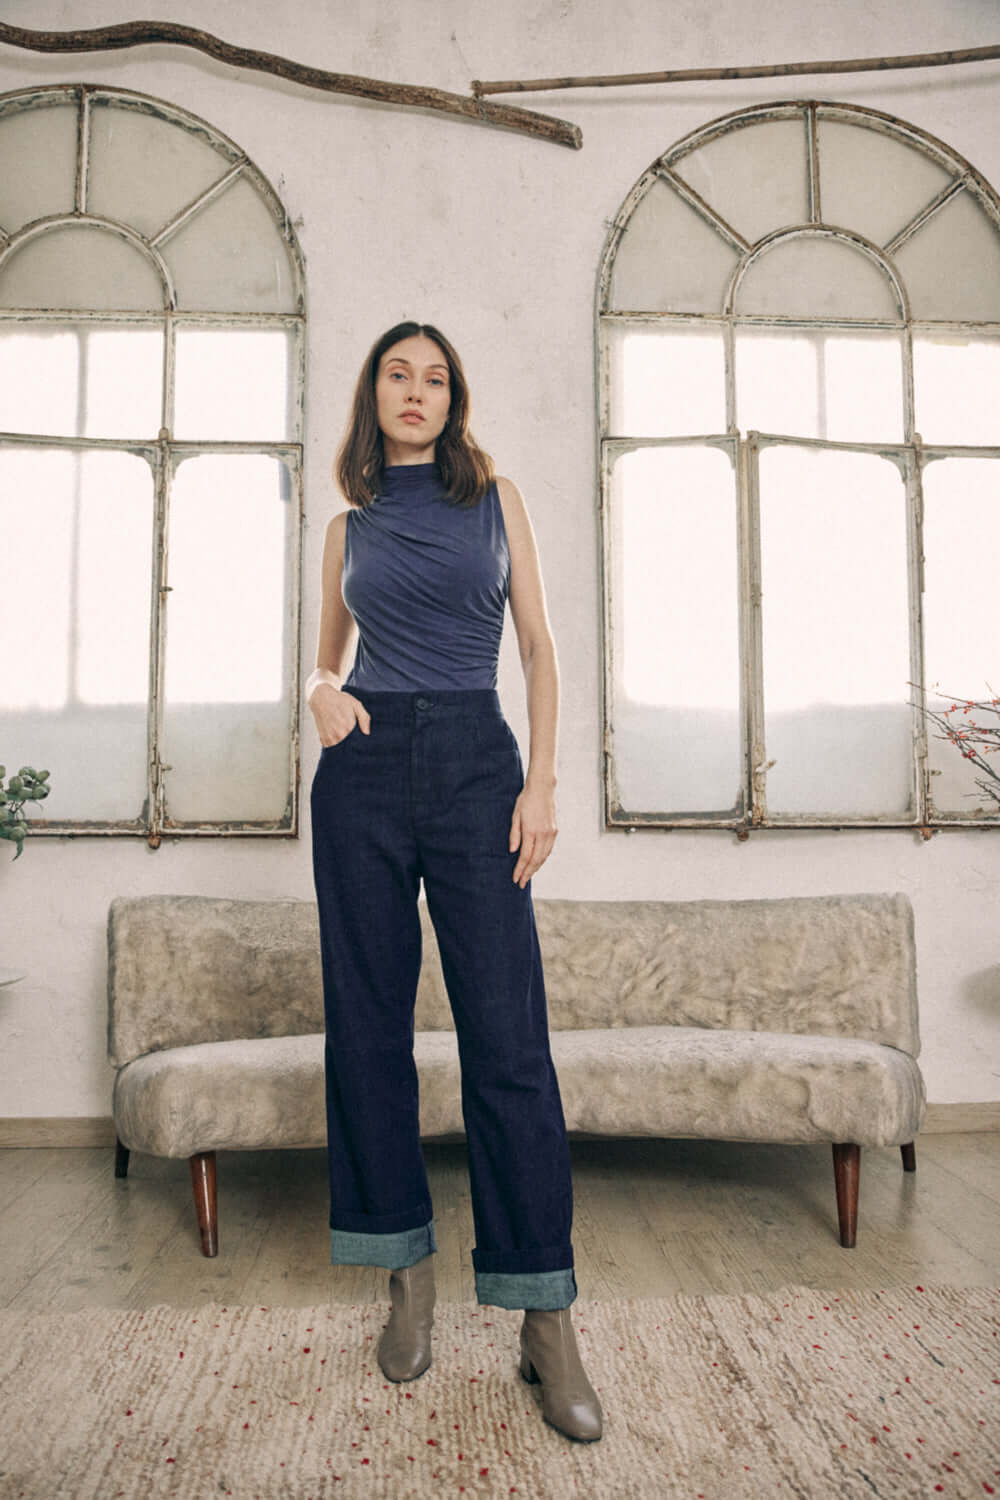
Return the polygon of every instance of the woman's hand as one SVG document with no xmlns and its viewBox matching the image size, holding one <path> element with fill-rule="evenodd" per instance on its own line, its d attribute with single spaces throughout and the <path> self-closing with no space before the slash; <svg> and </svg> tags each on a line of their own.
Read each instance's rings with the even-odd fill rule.
<svg viewBox="0 0 1000 1500">
<path fill-rule="evenodd" d="M 554 789 L 548 789 L 526 782 L 514 806 L 509 843 L 510 853 L 521 850 L 513 874 L 513 880 L 523 889 L 551 853 L 558 833 Z"/>
<path fill-rule="evenodd" d="M 308 704 L 314 716 L 321 743 L 325 747 L 337 744 L 358 726 L 367 735 L 370 731 L 370 716 L 363 704 L 349 693 L 336 689 L 331 683 L 320 682 L 313 688 L 308 699 Z"/>
</svg>

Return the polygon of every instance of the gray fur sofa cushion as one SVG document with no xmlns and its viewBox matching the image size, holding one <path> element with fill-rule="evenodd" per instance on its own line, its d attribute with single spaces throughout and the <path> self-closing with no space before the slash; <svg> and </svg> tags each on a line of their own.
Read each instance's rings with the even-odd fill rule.
<svg viewBox="0 0 1000 1500">
<path fill-rule="evenodd" d="M 914 1060 L 901 1051 L 865 1041 L 759 1032 L 643 1027 L 607 1031 L 591 1029 L 554 1033 L 553 1050 L 569 1130 L 604 1135 L 715 1138 L 796 1143 L 849 1140 L 864 1146 L 897 1145 L 915 1138 L 924 1106 L 922 1078 Z M 304 1036 L 200 1044 L 147 1054 L 122 1068 L 116 1081 L 114 1113 L 122 1143 L 159 1155 L 183 1158 L 207 1150 L 321 1146 L 326 1142 L 322 1033 Z M 457 1041 L 453 1031 L 418 1032 L 414 1049 L 420 1074 L 421 1130 L 426 1138 L 462 1132 Z"/>
</svg>

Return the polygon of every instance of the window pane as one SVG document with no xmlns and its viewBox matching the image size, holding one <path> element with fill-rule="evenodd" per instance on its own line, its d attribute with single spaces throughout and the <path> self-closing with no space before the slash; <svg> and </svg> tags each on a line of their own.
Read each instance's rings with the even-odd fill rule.
<svg viewBox="0 0 1000 1500">
<path fill-rule="evenodd" d="M 80 379 L 80 344 L 74 330 L 52 326 L 25 329 L 23 325 L 0 323 L 0 431 L 38 435 L 78 436 Z"/>
<path fill-rule="evenodd" d="M 78 103 L 74 101 L 35 108 L 19 108 L 0 117 L 0 227 L 9 234 L 41 217 L 73 211 L 75 207 Z"/>
<path fill-rule="evenodd" d="M 759 461 L 764 697 L 767 760 L 776 762 L 767 777 L 768 814 L 827 814 L 860 817 L 911 812 L 912 761 L 905 490 L 899 469 L 874 455 L 774 446 L 762 450 Z"/>
<path fill-rule="evenodd" d="M 631 311 L 722 312 L 727 288 L 739 258 L 735 249 L 663 181 L 655 181 L 637 206 L 627 224 L 615 258 L 611 300 L 612 310 Z"/>
<path fill-rule="evenodd" d="M 0 590 L 0 644 L 4 666 L 0 691 L 0 732 L 6 763 L 43 765 L 52 771 L 53 794 L 44 805 L 44 817 L 54 820 L 134 820 L 140 816 L 146 792 L 148 684 L 153 495 L 152 471 L 142 459 L 129 454 L 0 448 L 0 521 L 5 541 L 4 589 Z"/>
<path fill-rule="evenodd" d="M 1000 670 L 997 647 L 1000 636 L 996 620 L 996 583 L 1000 570 L 1000 459 L 953 458 L 932 461 L 924 470 L 925 630 L 925 662 L 928 707 L 940 711 L 951 707 L 956 693 L 967 701 L 1000 696 Z M 976 791 L 975 780 L 981 776 L 954 745 L 936 738 L 937 731 L 929 724 L 929 764 L 932 771 L 931 794 L 936 809 L 951 814 L 979 815 L 979 809 L 1000 817 L 1000 811 Z M 972 716 L 960 713 L 948 716 L 964 729 Z M 1000 754 L 987 757 L 1000 774 Z"/>
<path fill-rule="evenodd" d="M 902 349 L 899 338 L 890 335 L 742 329 L 736 335 L 737 416 L 740 429 L 857 443 L 903 441 Z"/>
<path fill-rule="evenodd" d="M 774 230 L 808 222 L 808 186 L 805 127 L 801 117 L 788 120 L 761 121 L 722 134 L 678 161 L 675 169 L 724 220 L 751 244 Z"/>
<path fill-rule="evenodd" d="M 89 164 L 90 178 L 87 211 L 128 224 L 150 238 L 229 170 L 230 160 L 195 132 L 151 112 L 139 102 L 98 99 L 92 104 Z"/>
<path fill-rule="evenodd" d="M 159 311 L 166 301 L 162 281 L 154 263 L 132 244 L 112 232 L 86 224 L 49 229 L 15 250 L 0 271 L 0 305 L 15 308 Z"/>
<path fill-rule="evenodd" d="M 162 252 L 174 278 L 180 311 L 297 311 L 297 300 L 288 248 L 269 209 L 252 183 L 241 177 L 161 245 Z"/>
<path fill-rule="evenodd" d="M 281 462 L 262 455 L 213 455 L 185 460 L 177 470 L 170 502 L 169 580 L 163 756 L 167 765 L 168 816 L 177 821 L 280 818 L 289 796 L 289 698 L 295 647 L 293 610 L 293 544 L 298 490 Z"/>
<path fill-rule="evenodd" d="M 163 334 L 160 328 L 120 328 L 79 325 L 74 328 L 48 324 L 31 326 L 0 323 L 0 431 L 42 435 L 155 440 L 161 424 Z"/>
<path fill-rule="evenodd" d="M 1000 321 L 1000 232 L 970 192 L 964 190 L 948 203 L 895 252 L 895 261 L 910 298 L 912 317 L 918 319 Z"/>
<path fill-rule="evenodd" d="M 777 242 L 751 264 L 741 282 L 736 296 L 736 312 L 745 315 L 777 315 L 825 320 L 842 317 L 897 320 L 902 316 L 890 283 L 880 267 L 865 254 L 835 237 L 810 235 Z"/>
<path fill-rule="evenodd" d="M 724 346 L 721 329 L 671 328 L 660 332 L 612 325 L 608 329 L 611 383 L 611 433 L 620 436 L 662 437 L 718 433 L 726 431 Z"/>
<path fill-rule="evenodd" d="M 818 125 L 821 206 L 824 222 L 856 231 L 877 245 L 884 246 L 922 211 L 950 181 L 953 175 L 922 150 L 867 126 L 820 118 Z"/>
<path fill-rule="evenodd" d="M 272 441 L 288 439 L 291 419 L 288 374 L 292 334 L 283 329 L 217 330 L 182 328 L 177 331 L 174 434 L 178 439 Z"/>
<path fill-rule="evenodd" d="M 688 813 L 732 812 L 742 805 L 736 494 L 734 469 L 729 454 L 718 449 L 680 445 L 625 453 L 615 461 L 611 483 L 612 633 L 614 644 L 614 767 L 620 803 L 625 810 Z"/>
<path fill-rule="evenodd" d="M 917 429 L 926 444 L 994 446 L 1000 444 L 1000 340 L 966 338 L 958 334 L 934 336 L 918 335 L 914 336 L 914 398 Z"/>
<path fill-rule="evenodd" d="M 155 439 L 162 425 L 163 330 L 141 328 L 119 329 L 90 327 L 78 333 L 85 350 L 86 388 L 84 406 L 84 435 L 98 438 Z"/>
</svg>

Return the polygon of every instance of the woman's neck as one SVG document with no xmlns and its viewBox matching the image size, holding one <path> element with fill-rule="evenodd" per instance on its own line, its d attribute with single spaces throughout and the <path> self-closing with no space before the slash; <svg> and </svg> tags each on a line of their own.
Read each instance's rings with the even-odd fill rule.
<svg viewBox="0 0 1000 1500">
<path fill-rule="evenodd" d="M 384 467 L 398 467 L 433 463 L 435 459 L 436 442 L 421 446 L 398 443 L 391 439 L 383 438 L 383 459 Z"/>
</svg>

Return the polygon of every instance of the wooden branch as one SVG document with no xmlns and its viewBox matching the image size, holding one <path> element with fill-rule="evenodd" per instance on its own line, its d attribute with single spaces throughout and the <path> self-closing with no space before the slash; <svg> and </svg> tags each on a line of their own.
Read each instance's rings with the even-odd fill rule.
<svg viewBox="0 0 1000 1500">
<path fill-rule="evenodd" d="M 472 81 L 471 88 L 476 97 L 501 93 L 533 91 L 550 91 L 573 88 L 596 88 L 666 83 L 781 77 L 803 75 L 882 71 L 939 66 L 1000 59 L 1000 45 L 968 49 L 894 57 L 678 70 L 630 74 L 582 76 L 528 80 Z"/>
<path fill-rule="evenodd" d="M 385 103 L 437 111 L 520 132 L 578 150 L 583 143 L 579 126 L 547 115 L 432 88 L 376 80 L 357 75 L 330 72 L 268 53 L 234 46 L 206 32 L 172 22 L 136 21 L 85 30 L 61 31 L 37 31 L 0 22 L 0 42 L 40 52 L 91 52 L 122 49 L 155 42 L 193 47 L 224 63 L 271 74 L 317 90 L 355 95 Z"/>
</svg>

